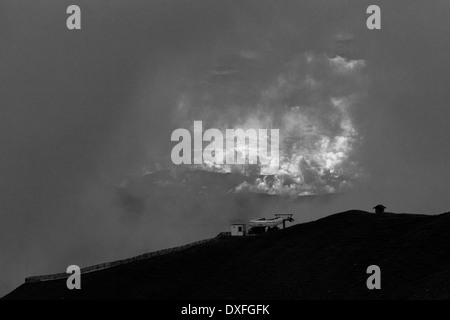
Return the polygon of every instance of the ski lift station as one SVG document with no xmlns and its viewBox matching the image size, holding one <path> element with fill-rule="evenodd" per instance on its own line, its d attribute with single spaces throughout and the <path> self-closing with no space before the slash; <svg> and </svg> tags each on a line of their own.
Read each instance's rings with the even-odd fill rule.
<svg viewBox="0 0 450 320">
<path fill-rule="evenodd" d="M 249 228 L 247 232 L 246 224 L 231 224 L 231 236 L 242 236 L 259 234 L 271 231 L 277 230 L 280 228 L 277 226 L 282 225 L 283 230 L 286 226 L 286 221 L 291 222 L 295 220 L 292 218 L 293 214 L 275 214 L 275 217 L 270 219 L 262 218 L 255 219 L 248 222 Z"/>
</svg>

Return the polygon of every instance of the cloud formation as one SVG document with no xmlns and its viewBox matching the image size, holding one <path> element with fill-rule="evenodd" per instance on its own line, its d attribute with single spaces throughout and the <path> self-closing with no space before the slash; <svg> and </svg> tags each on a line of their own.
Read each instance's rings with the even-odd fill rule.
<svg viewBox="0 0 450 320">
<path fill-rule="evenodd" d="M 280 166 L 274 166 L 277 162 L 259 166 L 259 175 L 273 175 L 270 179 L 256 178 L 254 184 L 244 183 L 235 189 L 239 192 L 243 190 L 273 194 L 287 194 L 295 196 L 339 192 L 348 189 L 361 173 L 360 165 L 352 157 L 361 140 L 352 120 L 352 108 L 363 99 L 368 76 L 364 73 L 365 59 L 353 60 L 339 56 L 329 57 L 324 53 L 300 52 L 262 83 L 257 82 L 250 97 L 245 86 L 242 74 L 251 73 L 250 66 L 257 66 L 260 73 L 270 59 L 270 53 L 263 51 L 244 57 L 238 54 L 227 60 L 232 72 L 220 73 L 228 79 L 222 78 L 219 83 L 204 82 L 196 89 L 183 92 L 179 100 L 178 109 L 182 109 L 190 116 L 177 123 L 181 126 L 195 120 L 204 120 L 211 127 L 223 130 L 241 128 L 245 130 L 267 128 L 280 130 Z M 201 169 L 230 172 L 231 166 L 206 163 Z M 245 97 L 245 104 L 233 101 L 222 95 L 222 91 L 232 91 L 234 96 Z M 225 105 L 225 110 L 220 111 L 215 108 L 215 104 Z M 245 174 L 249 166 L 244 166 L 240 171 Z M 215 69 L 211 72 L 214 77 L 218 75 Z M 226 149 L 225 153 L 235 151 Z M 245 149 L 236 151 L 245 153 Z"/>
</svg>

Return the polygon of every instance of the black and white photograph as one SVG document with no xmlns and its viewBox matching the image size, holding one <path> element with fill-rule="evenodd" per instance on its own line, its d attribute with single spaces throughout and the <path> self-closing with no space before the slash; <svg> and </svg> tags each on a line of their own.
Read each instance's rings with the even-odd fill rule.
<svg viewBox="0 0 450 320">
<path fill-rule="evenodd" d="M 174 316 L 195 319 L 250 315 L 255 318 L 277 316 L 280 302 L 311 300 L 450 300 L 450 0 L 394 0 L 0 0 L 0 300 L 73 300 L 152 300 L 153 311 L 163 307 Z M 287 306 L 295 313 L 296 303 Z"/>
</svg>

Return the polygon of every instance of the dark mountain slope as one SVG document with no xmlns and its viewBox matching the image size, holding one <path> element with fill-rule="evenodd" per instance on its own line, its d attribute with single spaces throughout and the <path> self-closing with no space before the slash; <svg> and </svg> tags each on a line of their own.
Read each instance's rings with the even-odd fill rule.
<svg viewBox="0 0 450 320">
<path fill-rule="evenodd" d="M 252 237 L 222 239 L 193 247 L 185 251 L 157 257 L 97 272 L 82 275 L 82 289 L 70 291 L 66 287 L 65 280 L 23 284 L 4 298 L 9 299 L 172 299 L 408 299 L 427 298 L 450 299 L 450 214 L 431 216 L 404 214 L 389 214 L 377 215 L 359 211 L 349 211 L 330 216 L 313 222 L 296 225 L 286 229 Z M 368 290 L 366 286 L 367 275 L 366 270 L 372 263 L 381 267 L 381 290 Z"/>
</svg>

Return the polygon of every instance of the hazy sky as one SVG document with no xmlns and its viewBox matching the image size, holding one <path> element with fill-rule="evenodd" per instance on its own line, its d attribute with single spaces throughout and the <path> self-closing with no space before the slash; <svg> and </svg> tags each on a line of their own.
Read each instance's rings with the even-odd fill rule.
<svg viewBox="0 0 450 320">
<path fill-rule="evenodd" d="M 330 203 L 305 216 L 310 219 L 352 208 L 370 210 L 373 205 L 383 202 L 391 211 L 435 214 L 450 210 L 449 183 L 450 90 L 450 37 L 450 2 L 445 0 L 423 1 L 349 1 L 343 0 L 249 1 L 171 0 L 151 1 L 32 1 L 2 0 L 0 6 L 0 146 L 2 151 L 0 191 L 0 296 L 19 285 L 25 276 L 62 271 L 73 261 L 80 261 L 81 266 L 116 259 L 213 235 L 196 228 L 194 235 L 177 227 L 148 235 L 145 224 L 127 220 L 113 204 L 112 186 L 128 175 L 140 173 L 144 166 L 152 167 L 170 162 L 171 132 L 196 120 L 219 126 L 247 124 L 270 115 L 270 122 L 292 127 L 291 118 L 325 133 L 345 135 L 355 141 L 345 169 L 351 171 L 352 186 L 338 203 Z M 369 31 L 366 27 L 366 7 L 371 4 L 380 5 L 382 12 L 382 30 Z M 82 30 L 70 32 L 66 27 L 66 7 L 72 4 L 81 6 Z M 331 98 L 345 99 L 345 115 L 329 111 Z M 355 133 L 343 133 L 330 124 L 333 117 L 340 117 L 339 123 L 350 123 Z"/>
</svg>

